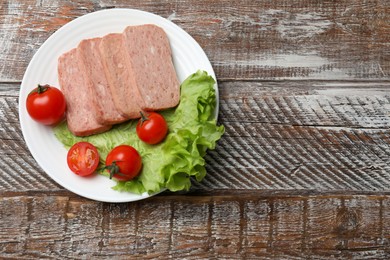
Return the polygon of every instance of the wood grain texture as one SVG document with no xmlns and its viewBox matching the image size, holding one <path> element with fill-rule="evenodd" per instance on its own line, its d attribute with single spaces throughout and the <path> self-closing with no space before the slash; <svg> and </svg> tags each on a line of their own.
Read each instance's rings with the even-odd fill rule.
<svg viewBox="0 0 390 260">
<path fill-rule="evenodd" d="M 266 189 L 363 190 L 388 191 L 389 187 L 390 158 L 389 153 L 389 94 L 388 83 L 374 88 L 356 88 L 356 83 L 334 83 L 329 87 L 330 83 L 312 82 L 262 82 L 258 84 L 250 82 L 221 84 L 221 107 L 220 120 L 226 127 L 226 133 L 215 150 L 210 152 L 208 158 L 210 174 L 202 184 L 204 189 L 209 185 L 230 189 L 233 182 L 241 189 Z"/>
<path fill-rule="evenodd" d="M 155 197 L 142 202 L 127 204 L 112 204 L 98 203 L 74 197 L 60 196 L 28 196 L 4 197 L 0 199 L 0 255 L 5 258 L 69 258 L 83 259 L 87 258 L 104 259 L 113 257 L 117 259 L 137 258 L 148 259 L 247 259 L 260 258 L 264 259 L 279 258 L 299 259 L 304 258 L 327 259 L 331 258 L 340 259 L 350 258 L 359 259 L 384 259 L 390 257 L 389 241 L 390 233 L 386 224 L 390 219 L 389 196 L 323 196 L 309 197 L 280 196 L 264 197 L 251 194 L 234 197 L 211 197 L 175 196 Z"/>
<path fill-rule="evenodd" d="M 219 120 L 226 128 L 226 133 L 219 142 L 215 151 L 210 151 L 206 157 L 208 174 L 202 183 L 194 183 L 192 191 L 219 189 L 313 190 L 318 191 L 362 191 L 385 192 L 390 190 L 390 130 L 390 97 L 387 83 L 378 83 L 368 88 L 356 82 L 344 83 L 341 87 L 339 83 L 307 82 L 258 82 L 220 82 L 220 113 Z M 43 172 L 30 155 L 24 143 L 18 123 L 16 93 L 12 92 L 0 97 L 2 120 L 2 127 L 0 145 L 5 156 L 0 157 L 1 168 L 0 187 L 2 191 L 56 190 L 61 189 Z"/>
<path fill-rule="evenodd" d="M 390 39 L 390 4 L 387 0 L 369 1 L 362 0 L 342 1 L 279 0 L 275 1 L 243 1 L 239 4 L 235 1 L 143 1 L 94 1 L 82 0 L 75 2 L 66 1 L 10 0 L 1 2 L 0 16 L 4 19 L 0 20 L 0 59 L 8 65 L 0 67 L 0 81 L 20 81 L 26 67 L 35 52 L 48 37 L 63 25 L 81 15 L 107 8 L 133 8 L 155 13 L 170 20 L 185 30 L 196 39 L 204 49 L 220 79 L 375 79 L 390 78 L 390 55 L 388 51 Z"/>
<path fill-rule="evenodd" d="M 182 0 L 170 1 L 80 0 L 76 1 L 36 0 L 8 0 L 0 2 L 0 79 L 0 259 L 285 259 L 390 259 L 390 55 L 389 50 L 390 30 L 390 2 L 385 0 L 317 1 L 308 0 L 200 1 Z M 166 192 L 142 201 L 118 204 L 101 203 L 79 197 L 55 183 L 36 163 L 25 144 L 19 123 L 18 106 L 19 86 L 29 61 L 47 38 L 64 24 L 84 14 L 107 8 L 133 8 L 155 13 L 170 20 L 192 35 L 205 51 L 215 70 L 219 87 L 220 109 L 219 122 L 225 126 L 226 132 L 215 149 L 206 155 L 208 176 L 200 183 L 194 183 L 189 192 L 174 193 Z"/>
<path fill-rule="evenodd" d="M 226 127 L 226 132 L 214 151 L 210 151 L 206 157 L 208 176 L 200 183 L 194 183 L 191 191 L 195 192 L 205 190 L 239 190 L 243 189 L 260 190 L 313 190 L 321 192 L 338 191 L 360 191 L 385 192 L 390 191 L 390 108 L 389 82 L 371 83 L 367 88 L 366 83 L 348 82 L 337 83 L 296 81 L 290 82 L 219 82 L 220 94 L 220 109 L 219 122 Z M 0 156 L 0 191 L 41 191 L 62 189 L 51 180 L 40 168 L 32 158 L 23 140 L 18 120 L 16 92 L 9 85 L 4 85 L 8 94 L 0 96 L 2 122 L 1 120 L 0 145 L 5 156 Z"/>
</svg>

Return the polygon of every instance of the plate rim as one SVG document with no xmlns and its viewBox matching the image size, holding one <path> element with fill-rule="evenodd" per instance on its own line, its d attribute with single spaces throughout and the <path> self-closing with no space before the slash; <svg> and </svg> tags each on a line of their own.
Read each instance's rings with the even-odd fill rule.
<svg viewBox="0 0 390 260">
<path fill-rule="evenodd" d="M 156 193 L 150 194 L 146 192 L 142 194 L 131 194 L 136 197 L 131 198 L 129 197 L 121 197 L 110 199 L 103 196 L 99 196 L 87 194 L 68 186 L 56 176 L 50 173 L 34 153 L 35 149 L 32 144 L 30 139 L 27 136 L 27 123 L 28 119 L 25 118 L 26 113 L 23 99 L 25 92 L 28 92 L 26 84 L 27 78 L 34 64 L 35 60 L 39 58 L 45 50 L 46 46 L 69 27 L 76 23 L 81 22 L 93 16 L 98 16 L 101 14 L 113 15 L 118 12 L 122 12 L 128 15 L 135 13 L 145 16 L 149 16 L 159 20 L 179 31 L 181 35 L 185 35 L 187 39 L 190 39 L 192 44 L 194 44 L 197 49 L 206 59 L 209 67 L 208 74 L 213 77 L 215 81 L 216 105 L 214 113 L 215 119 L 218 119 L 219 107 L 219 96 L 218 85 L 214 70 L 206 54 L 197 41 L 183 29 L 168 19 L 153 13 L 141 10 L 128 8 L 114 8 L 110 9 L 105 9 L 96 11 L 79 16 L 60 27 L 45 40 L 34 54 L 29 63 L 24 73 L 20 87 L 19 96 L 19 106 L 18 110 L 19 114 L 19 121 L 23 137 L 24 140 L 30 153 L 41 169 L 56 183 L 63 188 L 79 196 L 93 200 L 102 202 L 117 203 L 121 203 L 132 202 L 142 200 L 153 196 L 164 191 L 164 189 Z"/>
</svg>

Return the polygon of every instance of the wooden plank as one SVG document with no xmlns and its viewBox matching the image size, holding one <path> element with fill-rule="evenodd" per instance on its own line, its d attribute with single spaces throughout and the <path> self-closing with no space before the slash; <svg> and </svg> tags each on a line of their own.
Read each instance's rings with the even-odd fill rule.
<svg viewBox="0 0 390 260">
<path fill-rule="evenodd" d="M 26 237 L 28 232 L 29 219 L 28 218 L 29 214 L 28 201 L 31 199 L 26 197 L 12 198 L 7 198 L 1 197 L 0 200 L 1 207 L 0 212 L 0 226 L 1 224 L 0 233 L 0 256 L 13 255 L 16 257 L 21 256 L 25 246 Z"/>
<path fill-rule="evenodd" d="M 202 183 L 193 185 L 192 191 L 196 192 L 213 189 L 228 190 L 252 189 L 257 190 L 313 190 L 321 192 L 336 191 L 365 191 L 384 192 L 390 190 L 390 141 L 389 137 L 390 119 L 389 115 L 390 103 L 389 82 L 368 83 L 364 82 L 325 82 L 321 81 L 257 82 L 232 82 L 228 81 L 219 83 L 220 93 L 220 111 L 219 122 L 225 126 L 227 132 L 219 142 L 215 151 L 210 151 L 206 157 L 208 174 Z M 41 191 L 62 189 L 43 172 L 31 156 L 24 142 L 19 124 L 17 108 L 17 89 L 13 84 L 5 85 L 7 95 L 0 95 L 0 155 L 0 191 Z"/>
<path fill-rule="evenodd" d="M 171 216 L 172 220 L 171 224 L 172 228 L 170 243 L 170 253 L 176 253 L 177 257 L 183 259 L 190 255 L 194 258 L 197 257 L 201 258 L 208 254 L 210 249 L 215 245 L 215 241 L 212 236 L 213 230 L 211 226 L 211 209 L 212 207 L 210 199 L 206 197 L 203 201 L 199 201 L 199 203 L 173 203 L 171 208 L 172 214 Z M 193 228 L 188 229 L 189 226 Z"/>
<path fill-rule="evenodd" d="M 74 197 L 46 195 L 42 196 L 9 196 L 0 198 L 0 256 L 6 258 L 85 258 L 104 259 L 108 257 L 122 259 L 129 257 L 152 259 L 180 258 L 191 259 L 227 258 L 231 259 L 274 258 L 313 258 L 317 259 L 344 258 L 387 259 L 390 255 L 390 234 L 386 224 L 390 218 L 389 203 L 389 196 L 356 195 L 304 196 L 258 196 L 254 193 L 250 192 L 239 196 L 159 196 L 135 203 L 114 204 L 100 203 Z"/>
<path fill-rule="evenodd" d="M 214 67 L 219 79 L 376 79 L 388 79 L 390 74 L 390 56 L 387 50 L 390 39 L 389 2 L 385 0 L 371 1 L 356 0 L 350 1 L 323 1 L 297 0 L 289 3 L 284 0 L 270 1 L 261 0 L 253 1 L 245 1 L 238 4 L 230 4 L 225 1 L 156 1 L 152 3 L 136 1 L 99 1 L 83 0 L 75 2 L 63 1 L 11 0 L 2 2 L 0 14 L 3 18 L 0 22 L 0 58 L 7 66 L 0 67 L 0 81 L 20 81 L 29 62 L 36 51 L 49 36 L 66 23 L 82 15 L 98 10 L 109 8 L 134 8 L 154 13 L 170 20 L 181 27 L 194 37 L 204 49 Z"/>
</svg>

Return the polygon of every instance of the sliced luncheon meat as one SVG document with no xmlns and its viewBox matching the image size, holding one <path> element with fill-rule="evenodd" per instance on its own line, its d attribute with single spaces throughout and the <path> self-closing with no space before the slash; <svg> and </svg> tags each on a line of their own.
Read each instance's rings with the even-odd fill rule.
<svg viewBox="0 0 390 260">
<path fill-rule="evenodd" d="M 96 113 L 96 120 L 103 125 L 119 123 L 129 119 L 122 116 L 116 108 L 113 100 L 104 69 L 101 54 L 100 56 L 99 45 L 102 38 L 85 39 L 81 41 L 77 48 L 79 57 L 84 68 L 87 87 L 92 91 L 91 99 Z"/>
<path fill-rule="evenodd" d="M 125 40 L 125 46 L 128 55 L 128 59 L 132 73 L 131 81 L 134 81 L 138 89 L 143 100 L 143 104 L 141 104 L 141 108 L 145 110 L 160 110 L 173 107 L 179 103 L 180 95 L 180 84 L 177 78 L 176 72 L 173 64 L 171 50 L 169 41 L 165 32 L 162 28 L 151 24 L 136 26 L 128 26 L 123 33 Z"/>
<path fill-rule="evenodd" d="M 85 72 L 78 55 L 77 49 L 73 49 L 68 52 L 60 56 L 58 62 L 58 76 L 61 89 L 66 99 L 67 105 L 67 110 L 66 117 L 69 130 L 76 136 L 86 136 L 103 132 L 109 130 L 111 126 L 98 123 L 95 117 L 96 113 L 94 109 L 90 109 L 94 107 L 91 96 L 93 95 L 85 76 Z"/>
<path fill-rule="evenodd" d="M 76 136 L 86 136 L 103 132 L 109 130 L 113 124 L 121 123 L 129 119 L 139 118 L 142 110 L 150 111 L 161 110 L 174 107 L 179 103 L 180 95 L 180 86 L 173 63 L 171 49 L 168 37 L 163 29 L 150 23 L 146 25 L 131 26 L 126 27 L 123 33 L 112 33 L 100 38 L 95 38 L 82 40 L 77 47 L 60 56 L 58 63 L 59 82 L 67 102 L 67 121 L 69 130 Z"/>
<path fill-rule="evenodd" d="M 135 83 L 135 77 L 134 72 L 129 62 L 128 56 L 125 48 L 123 35 L 118 33 L 112 33 L 114 34 L 109 34 L 103 37 L 100 43 L 100 51 L 109 86 L 111 90 L 112 97 L 117 108 L 123 115 L 129 118 L 138 118 L 140 115 L 141 108 L 143 101 L 140 97 L 139 91 Z"/>
</svg>

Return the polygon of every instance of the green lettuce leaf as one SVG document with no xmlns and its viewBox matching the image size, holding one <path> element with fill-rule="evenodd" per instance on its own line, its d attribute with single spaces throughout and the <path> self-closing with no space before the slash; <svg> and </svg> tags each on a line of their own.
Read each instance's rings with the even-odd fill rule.
<svg viewBox="0 0 390 260">
<path fill-rule="evenodd" d="M 154 193 L 166 188 L 172 191 L 188 190 L 191 185 L 191 177 L 200 182 L 206 174 L 204 157 L 208 149 L 214 149 L 217 142 L 225 132 L 222 125 L 218 126 L 214 117 L 214 112 L 216 104 L 216 96 L 214 86 L 215 80 L 204 71 L 198 71 L 186 79 L 181 85 L 181 94 L 180 103 L 176 108 L 161 111 L 168 124 L 169 132 L 165 140 L 157 145 L 148 145 L 139 140 L 135 131 L 137 120 L 134 120 L 114 126 L 110 131 L 100 134 L 84 137 L 75 137 L 68 129 L 66 123 L 62 123 L 54 128 L 55 136 L 68 148 L 80 141 L 86 141 L 95 145 L 99 152 L 102 166 L 106 157 L 110 150 L 121 144 L 131 145 L 140 153 L 143 163 L 143 167 L 139 176 L 133 180 L 124 182 L 119 181 L 112 189 L 139 194 L 145 192 Z"/>
</svg>

